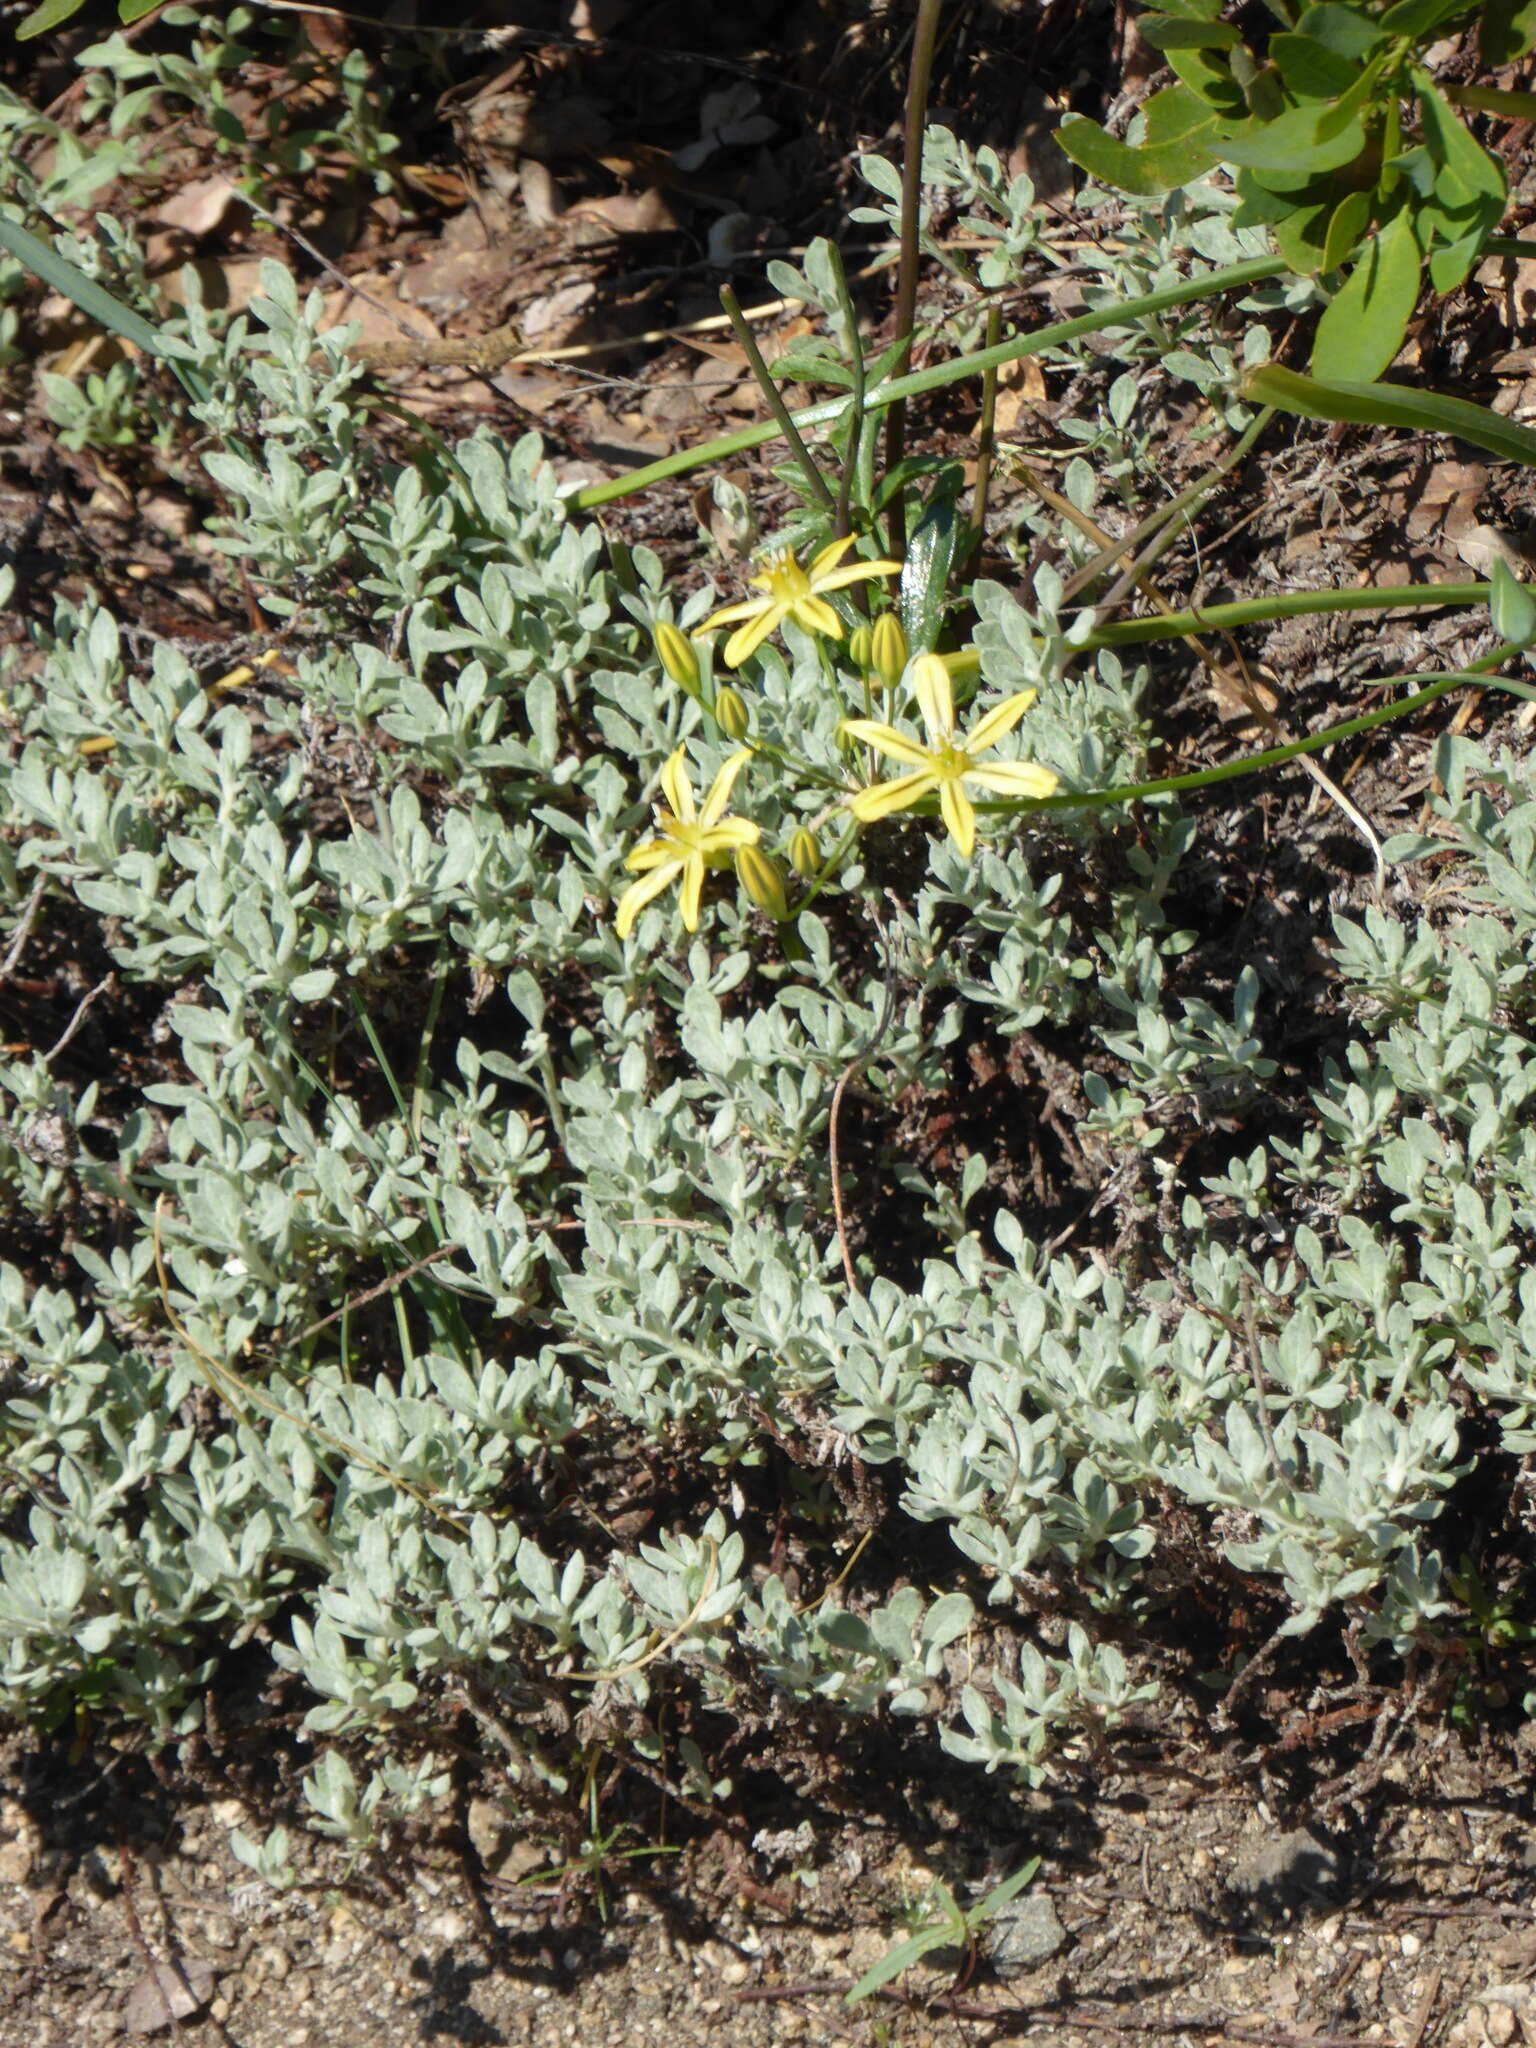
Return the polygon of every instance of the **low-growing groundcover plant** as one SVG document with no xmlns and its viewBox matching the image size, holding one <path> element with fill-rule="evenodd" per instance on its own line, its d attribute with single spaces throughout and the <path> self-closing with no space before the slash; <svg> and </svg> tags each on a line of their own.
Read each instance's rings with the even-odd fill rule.
<svg viewBox="0 0 1536 2048">
<path fill-rule="evenodd" d="M 1289 1089 L 1286 970 L 1206 916 L 1200 813 L 1172 791 L 1106 802 L 1150 773 L 1149 672 L 1071 623 L 1059 569 L 932 594 L 908 578 L 943 520 L 880 552 L 878 485 L 853 493 L 869 520 L 854 548 L 793 522 L 754 596 L 671 590 L 654 553 L 617 547 L 563 503 L 537 441 L 475 437 L 385 457 L 368 428 L 346 342 L 271 264 L 251 317 L 216 335 L 192 296 L 179 339 L 205 396 L 188 401 L 221 502 L 209 528 L 282 629 L 282 667 L 201 670 L 90 604 L 66 605 L 7 657 L 0 869 L 7 945 L 102 970 L 94 1010 L 0 1063 L 0 1152 L 10 1254 L 0 1269 L 0 1710 L 46 1728 L 135 1723 L 157 1744 L 189 1738 L 237 1651 L 284 1672 L 303 1719 L 305 1819 L 364 1851 L 446 1794 L 468 1730 L 509 1805 L 587 1826 L 600 1773 L 707 1814 L 791 1727 L 875 1730 L 1030 1785 L 1157 1710 L 1157 1683 L 1127 1650 L 1181 1639 L 1195 1580 L 1241 1591 L 1259 1619 L 1240 1642 L 1214 1632 L 1217 1701 L 1308 1638 L 1412 1711 L 1477 1708 L 1519 1593 L 1536 1425 L 1531 1243 L 1535 794 L 1524 759 L 1442 742 L 1430 829 L 1392 843 L 1393 894 L 1324 930 L 1332 1050 Z M 1025 1086 L 937 1143 L 938 1107 L 1055 1054 L 1079 1094 Z M 274 1883 L 290 1880 L 282 1829 L 236 1849 Z M 1149 378 L 1199 335 L 1126 338 Z M 1044 1131 L 1071 1201 L 1029 1186 Z"/>
</svg>

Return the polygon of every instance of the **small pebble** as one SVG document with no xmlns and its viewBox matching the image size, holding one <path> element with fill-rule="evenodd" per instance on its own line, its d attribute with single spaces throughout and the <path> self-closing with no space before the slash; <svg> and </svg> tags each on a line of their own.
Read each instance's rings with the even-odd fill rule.
<svg viewBox="0 0 1536 2048">
<path fill-rule="evenodd" d="M 1500 2002 L 1491 2002 L 1486 2006 L 1484 2016 L 1484 2033 L 1492 2048 L 1508 2048 L 1514 2038 L 1516 2029 L 1516 2015 L 1512 2008 Z"/>
</svg>

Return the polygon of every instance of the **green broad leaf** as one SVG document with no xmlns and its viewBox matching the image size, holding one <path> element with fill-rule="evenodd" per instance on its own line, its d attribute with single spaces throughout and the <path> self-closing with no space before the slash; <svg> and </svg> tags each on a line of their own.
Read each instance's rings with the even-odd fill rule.
<svg viewBox="0 0 1536 2048">
<path fill-rule="evenodd" d="M 1269 53 L 1292 97 L 1304 101 L 1336 101 L 1356 83 L 1359 67 L 1355 59 L 1342 56 L 1317 39 L 1300 33 L 1281 33 L 1271 38 Z"/>
<path fill-rule="evenodd" d="M 1436 28 L 1458 15 L 1470 15 L 1477 10 L 1465 0 L 1398 0 L 1396 4 L 1379 17 L 1380 28 L 1389 34 L 1421 40 Z"/>
<path fill-rule="evenodd" d="M 1286 210 L 1297 205 L 1334 205 L 1339 195 L 1334 174 L 1240 167 L 1234 181 L 1243 195 L 1272 195 L 1284 203 Z"/>
<path fill-rule="evenodd" d="M 1357 62 L 1362 61 L 1379 48 L 1384 40 L 1380 26 L 1366 8 L 1338 4 L 1338 0 L 1322 0 L 1322 4 L 1311 6 L 1304 10 L 1296 25 L 1297 32 L 1322 44 L 1336 55 Z"/>
<path fill-rule="evenodd" d="M 1220 149 L 1222 160 L 1242 166 L 1293 173 L 1331 171 L 1354 161 L 1364 150 L 1366 137 L 1358 113 L 1346 119 L 1337 132 L 1327 132 L 1327 118 L 1336 104 L 1322 109 L 1311 106 L 1296 107 L 1270 123 L 1252 122 L 1221 140 Z"/>
<path fill-rule="evenodd" d="M 1431 248 L 1428 260 L 1428 266 L 1432 287 L 1438 296 L 1446 296 L 1464 282 L 1485 246 L 1486 234 L 1481 229 L 1455 242 L 1442 242 Z"/>
<path fill-rule="evenodd" d="M 1424 145 L 1417 145 L 1391 157 L 1390 172 L 1407 183 L 1422 201 L 1429 202 L 1434 196 L 1438 167 Z"/>
<path fill-rule="evenodd" d="M 1469 235 L 1453 241 L 1449 236 L 1430 245 L 1430 281 L 1441 298 L 1466 282 L 1466 275 L 1487 247 L 1487 229 L 1480 223 Z"/>
<path fill-rule="evenodd" d="M 0 246 L 46 284 L 71 300 L 89 319 L 148 354 L 159 357 L 167 354 L 155 327 L 64 258 L 50 244 L 40 240 L 11 215 L 0 210 Z"/>
<path fill-rule="evenodd" d="M 1504 559 L 1495 559 L 1490 576 L 1491 589 L 1489 603 L 1493 629 L 1501 640 L 1527 648 L 1536 638 L 1536 593 L 1516 579 Z"/>
<path fill-rule="evenodd" d="M 1371 196 L 1363 191 L 1356 190 L 1349 193 L 1339 202 L 1330 218 L 1324 243 L 1321 268 L 1325 272 L 1331 272 L 1344 267 L 1369 227 L 1371 211 Z"/>
<path fill-rule="evenodd" d="M 1316 275 L 1321 272 L 1328 229 L 1334 208 L 1334 201 L 1330 199 L 1294 208 L 1287 217 L 1274 223 L 1272 230 L 1277 249 L 1290 268 L 1299 275 Z"/>
<path fill-rule="evenodd" d="M 130 25 L 154 11 L 162 0 L 119 0 L 119 19 L 125 25 Z"/>
<path fill-rule="evenodd" d="M 1287 217 L 1296 208 L 1293 196 L 1272 194 L 1250 171 L 1242 170 L 1235 175 L 1234 184 L 1239 203 L 1233 214 L 1231 224 L 1234 230 L 1259 225 L 1271 225 Z"/>
<path fill-rule="evenodd" d="M 84 6 L 84 0 L 43 0 L 15 29 L 16 40 L 26 40 L 48 32 L 60 26 Z"/>
<path fill-rule="evenodd" d="M 1440 171 L 1436 181 L 1436 196 L 1449 206 L 1482 199 L 1496 206 L 1501 215 L 1507 196 L 1507 181 L 1503 166 L 1476 142 L 1425 72 L 1416 68 L 1413 77 L 1427 146 Z"/>
<path fill-rule="evenodd" d="M 1210 108 L 1199 96 L 1183 85 L 1176 85 L 1153 94 L 1142 107 L 1142 145 L 1156 148 L 1180 142 L 1193 133 L 1203 133 L 1210 121 Z"/>
<path fill-rule="evenodd" d="M 1336 383 L 1322 381 L 1269 363 L 1252 371 L 1242 381 L 1241 394 L 1254 405 L 1268 406 L 1304 417 L 1366 425 L 1386 425 L 1413 432 L 1454 436 L 1488 451 L 1501 459 L 1536 467 L 1536 433 L 1481 406 L 1447 395 L 1381 383 Z"/>
<path fill-rule="evenodd" d="M 1488 70 L 1502 69 L 1527 54 L 1536 44 L 1536 0 L 1485 0 L 1479 22 L 1479 45 L 1483 66 Z"/>
<path fill-rule="evenodd" d="M 1082 116 L 1063 121 L 1056 138 L 1067 157 L 1102 184 L 1143 197 L 1159 196 L 1208 172 L 1219 155 L 1220 124 L 1213 112 L 1192 94 L 1188 96 L 1199 106 L 1204 121 L 1177 140 L 1156 144 L 1131 145 L 1110 136 L 1097 124 Z"/>
<path fill-rule="evenodd" d="M 1218 117 L 1230 121 L 1242 121 L 1249 112 L 1247 97 L 1234 75 L 1229 60 L 1220 53 L 1214 54 L 1202 48 L 1175 46 L 1163 52 L 1170 69 Z"/>
<path fill-rule="evenodd" d="M 901 573 L 898 602 L 902 626 L 911 655 L 934 651 L 938 643 L 953 566 L 964 528 L 957 517 L 954 496 L 937 494 L 930 500 L 909 539 L 906 558 Z"/>
<path fill-rule="evenodd" d="M 1240 41 L 1237 27 L 1218 19 L 1192 19 L 1153 14 L 1139 22 L 1140 34 L 1151 46 L 1165 51 L 1175 49 L 1229 49 Z"/>
<path fill-rule="evenodd" d="M 1161 15 L 1157 17 L 1172 16 L 1191 21 L 1214 21 L 1221 15 L 1223 0 L 1163 0 Z M 1144 20 L 1141 25 L 1144 31 L 1146 24 Z"/>
<path fill-rule="evenodd" d="M 1256 120 L 1271 121 L 1278 118 L 1287 110 L 1289 104 L 1279 72 L 1272 63 L 1254 64 L 1242 61 L 1247 57 L 1246 49 L 1242 47 L 1232 53 L 1231 62 L 1234 77 L 1242 87 L 1247 113 Z"/>
<path fill-rule="evenodd" d="M 1420 255 L 1407 212 L 1397 214 L 1366 246 L 1346 281 L 1319 319 L 1311 359 L 1313 375 L 1327 379 L 1369 383 L 1378 378 L 1396 356 L 1417 300 L 1421 277 Z"/>
<path fill-rule="evenodd" d="M 1383 96 L 1382 79 L 1387 54 L 1386 49 L 1361 67 L 1353 85 L 1333 103 L 1332 108 L 1321 110 L 1318 123 L 1319 135 L 1326 138 L 1334 135 L 1357 114 L 1374 107 Z M 1386 95 L 1395 107 L 1395 97 L 1389 89 Z"/>
</svg>

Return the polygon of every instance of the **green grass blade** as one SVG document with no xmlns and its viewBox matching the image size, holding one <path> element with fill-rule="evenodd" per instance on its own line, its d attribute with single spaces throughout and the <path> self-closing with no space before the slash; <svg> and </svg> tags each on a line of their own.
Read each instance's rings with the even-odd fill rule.
<svg viewBox="0 0 1536 2048">
<path fill-rule="evenodd" d="M 865 411 L 876 411 L 1082 337 L 1116 327 L 1126 327 L 1174 308 L 1284 274 L 1288 267 L 1279 259 L 1257 258 L 1007 340 L 991 347 L 882 383 L 865 395 Z M 683 451 L 573 494 L 568 503 L 581 512 L 644 491 L 652 485 L 764 444 L 779 435 L 778 425 L 771 420 Z M 842 397 L 820 403 L 790 416 L 800 429 L 836 423 L 849 407 L 850 399 Z"/>
<path fill-rule="evenodd" d="M 1322 381 L 1272 364 L 1255 369 L 1243 380 L 1242 393 L 1245 399 L 1305 417 L 1349 423 L 1392 426 L 1419 433 L 1456 436 L 1509 461 L 1536 467 L 1536 432 L 1504 418 L 1489 409 L 1459 398 L 1387 384 Z"/>
<path fill-rule="evenodd" d="M 181 385 L 195 402 L 207 401 L 209 394 L 206 378 L 192 364 L 181 360 L 166 345 L 158 331 L 148 320 L 126 305 L 6 212 L 0 209 L 0 246 L 53 289 L 67 296 L 88 318 L 149 356 L 169 362 Z"/>
<path fill-rule="evenodd" d="M 65 294 L 88 318 L 148 354 L 164 358 L 167 353 L 154 327 L 18 222 L 14 217 L 0 210 L 0 245 L 54 290 Z"/>
</svg>

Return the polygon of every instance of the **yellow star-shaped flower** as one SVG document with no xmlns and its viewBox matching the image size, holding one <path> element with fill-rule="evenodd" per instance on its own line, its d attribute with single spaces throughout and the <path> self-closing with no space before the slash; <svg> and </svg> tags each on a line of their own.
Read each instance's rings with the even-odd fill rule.
<svg viewBox="0 0 1536 2048">
<path fill-rule="evenodd" d="M 685 771 L 686 748 L 679 747 L 668 759 L 659 777 L 667 804 L 656 806 L 657 836 L 635 848 L 626 858 L 627 867 L 643 876 L 625 890 L 619 901 L 615 929 L 620 939 L 626 939 L 641 908 L 681 877 L 681 908 L 684 925 L 691 932 L 698 929 L 701 893 L 706 870 L 726 867 L 737 849 L 757 844 L 760 828 L 753 822 L 725 816 L 733 784 L 750 755 L 748 748 L 734 753 L 720 769 L 701 807 L 696 807 L 694 792 Z"/>
<path fill-rule="evenodd" d="M 884 722 L 863 718 L 844 721 L 841 730 L 891 759 L 911 766 L 911 773 L 867 787 L 848 798 L 848 809 L 864 824 L 909 808 L 936 789 L 946 830 L 963 856 L 970 858 L 976 841 L 976 814 L 966 784 L 1000 795 L 1039 799 L 1051 795 L 1059 785 L 1056 774 L 1031 762 L 978 763 L 977 757 L 991 751 L 1015 727 L 1039 694 L 1033 689 L 1012 694 L 980 717 L 964 735 L 957 735 L 950 672 L 941 656 L 922 655 L 912 664 L 911 685 L 930 744 L 925 746 Z"/>
<path fill-rule="evenodd" d="M 851 535 L 822 548 L 804 568 L 788 550 L 767 558 L 763 573 L 748 580 L 765 595 L 723 608 L 705 621 L 704 629 L 741 621 L 725 645 L 723 658 L 727 666 L 737 668 L 788 618 L 809 632 L 831 638 L 842 638 L 843 622 L 824 594 L 872 577 L 900 572 L 901 564 L 889 560 L 859 561 L 845 567 L 838 565 L 853 542 Z"/>
</svg>

